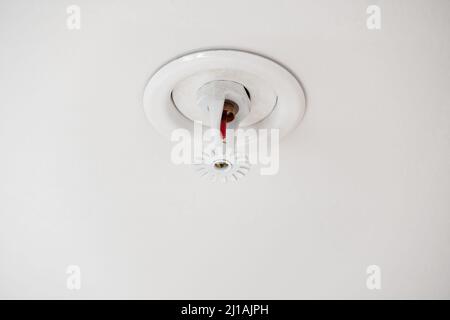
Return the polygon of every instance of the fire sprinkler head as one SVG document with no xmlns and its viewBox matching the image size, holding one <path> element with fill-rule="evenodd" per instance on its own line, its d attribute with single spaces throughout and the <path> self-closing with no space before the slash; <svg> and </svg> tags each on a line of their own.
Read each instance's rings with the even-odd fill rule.
<svg viewBox="0 0 450 320">
<path fill-rule="evenodd" d="M 236 50 L 221 49 L 193 52 L 178 58 L 161 67 L 149 80 L 144 93 L 144 107 L 148 119 L 160 133 L 168 137 L 177 129 L 185 129 L 193 133 L 194 123 L 201 123 L 206 128 L 216 129 L 215 153 L 205 152 L 203 162 L 196 163 L 203 175 L 210 173 L 217 178 L 235 180 L 247 172 L 249 167 L 247 154 L 236 156 L 233 146 L 224 144 L 227 129 L 277 129 L 280 138 L 284 136 L 296 127 L 302 118 L 306 107 L 305 96 L 302 88 L 295 76 L 277 62 L 256 54 Z"/>
<path fill-rule="evenodd" d="M 236 180 L 245 175 L 249 168 L 248 162 L 236 161 L 235 147 L 233 139 L 226 139 L 227 131 L 238 129 L 240 122 L 250 113 L 250 100 L 243 85 L 234 81 L 222 80 L 212 81 L 207 83 L 199 89 L 197 95 L 198 97 L 197 101 L 199 108 L 204 114 L 203 118 L 210 120 L 206 125 L 212 130 L 213 136 L 213 154 L 203 153 L 203 159 L 201 159 L 200 174 L 206 173 L 206 176 L 213 178 L 219 177 L 221 181 Z M 239 175 L 236 171 L 241 169 Z"/>
</svg>

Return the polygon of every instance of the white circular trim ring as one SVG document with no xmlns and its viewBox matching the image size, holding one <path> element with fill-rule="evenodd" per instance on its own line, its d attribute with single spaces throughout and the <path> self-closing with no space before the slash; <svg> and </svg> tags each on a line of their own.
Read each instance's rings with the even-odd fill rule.
<svg viewBox="0 0 450 320">
<path fill-rule="evenodd" d="M 279 128 L 281 138 L 297 126 L 303 117 L 306 107 L 305 95 L 299 82 L 288 70 L 272 60 L 258 55 L 242 51 L 218 49 L 191 53 L 175 59 L 161 67 L 149 80 L 144 92 L 143 104 L 146 115 L 151 124 L 162 134 L 169 138 L 173 130 L 181 128 L 193 131 L 193 121 L 183 116 L 173 103 L 171 95 L 173 90 L 179 82 L 197 73 L 212 69 L 232 69 L 237 71 L 235 81 L 240 83 L 239 74 L 240 70 L 247 73 L 253 74 L 267 81 L 267 85 L 273 89 L 277 96 L 277 102 L 275 107 L 269 115 L 260 121 L 248 127 L 257 129 L 262 128 Z"/>
</svg>

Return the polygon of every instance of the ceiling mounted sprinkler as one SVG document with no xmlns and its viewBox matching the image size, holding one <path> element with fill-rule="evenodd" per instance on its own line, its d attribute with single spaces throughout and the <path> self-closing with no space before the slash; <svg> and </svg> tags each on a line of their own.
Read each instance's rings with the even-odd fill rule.
<svg viewBox="0 0 450 320">
<path fill-rule="evenodd" d="M 250 99 L 247 92 L 242 84 L 227 80 L 215 80 L 205 84 L 199 89 L 197 94 L 198 98 L 197 103 L 200 109 L 204 114 L 203 118 L 208 119 L 209 128 L 212 129 L 213 137 L 213 146 L 210 152 L 203 152 L 200 161 L 195 165 L 199 174 L 203 176 L 208 176 L 214 180 L 219 179 L 223 181 L 232 180 L 236 180 L 244 176 L 250 168 L 250 166 L 245 156 L 239 157 L 234 144 L 234 139 L 227 139 L 227 133 L 238 128 L 240 123 L 250 112 Z"/>
<path fill-rule="evenodd" d="M 174 130 L 182 128 L 194 132 L 194 123 L 200 123 L 212 133 L 210 144 L 200 152 L 200 159 L 194 159 L 194 166 L 200 175 L 221 181 L 236 180 L 244 176 L 250 168 L 248 154 L 239 152 L 233 136 L 237 129 L 278 129 L 280 138 L 290 132 L 301 120 L 305 111 L 305 98 L 301 85 L 291 73 L 274 61 L 258 55 L 236 50 L 208 50 L 185 55 L 170 62 L 159 69 L 150 79 L 145 89 L 144 98 L 144 106 L 147 117 L 156 129 L 168 138 Z"/>
</svg>

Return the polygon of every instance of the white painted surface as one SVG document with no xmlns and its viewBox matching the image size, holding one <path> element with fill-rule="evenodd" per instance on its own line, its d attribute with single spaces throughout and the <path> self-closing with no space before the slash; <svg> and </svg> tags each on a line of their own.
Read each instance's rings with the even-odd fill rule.
<svg viewBox="0 0 450 320">
<path fill-rule="evenodd" d="M 0 298 L 450 298 L 450 89 L 450 36 L 449 1 L 293 1 L 0 1 Z M 172 57 L 188 51 L 212 47 L 232 47 L 262 53 L 287 65 L 302 81 L 309 106 L 301 126 L 282 141 L 280 171 L 276 176 L 259 176 L 255 170 L 238 183 L 214 186 L 196 178 L 190 169 L 170 164 L 170 144 L 159 136 L 145 118 L 141 101 L 144 86 L 154 70 Z M 66 7 L 75 3 L 81 7 L 81 30 L 68 31 L 66 25 Z M 375 3 L 381 7 L 382 25 L 380 30 L 366 29 L 366 7 Z M 373 264 L 382 269 L 382 290 L 368 290 L 366 269 Z M 67 266 L 81 267 L 81 290 L 67 290 Z"/>
</svg>

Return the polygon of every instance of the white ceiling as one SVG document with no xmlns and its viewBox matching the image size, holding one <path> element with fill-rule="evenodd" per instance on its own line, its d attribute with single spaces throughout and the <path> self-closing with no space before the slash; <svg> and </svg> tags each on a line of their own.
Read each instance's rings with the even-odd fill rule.
<svg viewBox="0 0 450 320">
<path fill-rule="evenodd" d="M 86 1 L 0 1 L 0 298 L 289 298 L 450 298 L 450 36 L 449 1 L 376 0 L 244 1 Z M 307 94 L 307 111 L 302 125 L 282 142 L 280 172 L 274 176 L 261 176 L 256 169 L 237 184 L 212 184 L 196 177 L 190 168 L 171 164 L 170 156 L 171 143 L 160 137 L 146 120 L 141 102 L 144 86 L 154 70 L 173 57 L 194 49 L 228 47 L 261 53 L 285 64 L 300 78 Z M 366 29 L 366 7 L 372 3 L 381 6 L 382 29 L 377 32 Z M 382 269 L 382 290 L 373 291 L 366 289 L 366 266 L 376 264 Z M 82 288 L 78 292 L 66 289 L 66 266 L 79 265 L 82 272 Z M 77 3 L 81 9 L 81 31 L 70 31 L 66 27 L 66 6 Z"/>
</svg>

